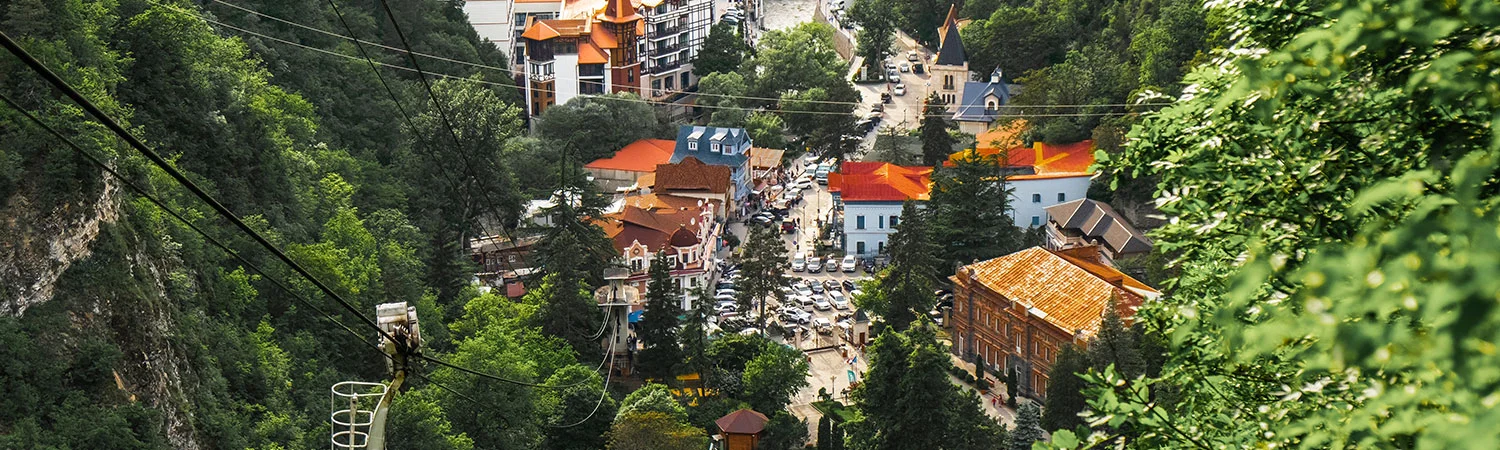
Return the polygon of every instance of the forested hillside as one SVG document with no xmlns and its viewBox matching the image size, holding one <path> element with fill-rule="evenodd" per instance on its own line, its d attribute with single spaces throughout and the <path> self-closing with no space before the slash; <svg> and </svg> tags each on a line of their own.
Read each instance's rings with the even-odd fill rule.
<svg viewBox="0 0 1500 450">
<path fill-rule="evenodd" d="M 246 13 L 229 3 L 328 30 L 346 30 L 328 1 L 6 0 L 0 2 L 0 29 L 75 86 L 367 315 L 376 303 L 400 301 L 415 303 L 424 321 L 461 324 L 451 336 L 443 326 L 428 327 L 429 351 L 494 373 L 541 382 L 555 375 L 578 382 L 597 377 L 592 369 L 562 370 L 577 365 L 574 353 L 536 329 L 535 304 L 517 305 L 468 290 L 466 239 L 481 231 L 480 217 L 514 220 L 516 205 L 535 192 L 550 192 L 554 165 L 533 155 L 505 151 L 507 141 L 524 131 L 508 73 L 427 58 L 422 68 L 471 80 L 434 79 L 433 92 L 449 109 L 458 136 L 450 136 L 414 72 L 384 68 L 379 79 L 364 62 L 277 42 L 273 38 L 354 56 L 353 42 Z M 285 293 L 108 176 L 7 105 L 0 114 L 0 356 L 0 448 L 326 448 L 329 389 L 335 381 L 383 379 L 386 362 L 369 347 L 374 335 L 355 337 L 294 298 L 301 295 L 326 312 L 338 308 L 309 284 L 296 280 Z M 442 370 L 429 375 L 492 396 L 485 411 L 420 381 L 397 405 L 392 426 L 405 431 L 407 448 L 536 448 L 547 436 L 541 426 L 556 418 L 559 395 L 598 395 L 597 380 L 563 392 L 535 392 L 508 385 L 489 386 Z M 291 272 L 149 164 L 8 53 L 0 59 L 0 91 L 93 154 L 99 156 L 276 278 L 290 281 Z M 402 1 L 389 3 L 414 49 L 495 67 L 509 66 L 493 46 L 479 41 L 455 1 Z M 342 1 L 339 10 L 357 38 L 399 48 L 403 45 L 378 1 Z M 365 46 L 377 62 L 410 66 L 401 53 Z M 522 190 L 513 177 L 520 170 L 535 176 Z"/>
</svg>

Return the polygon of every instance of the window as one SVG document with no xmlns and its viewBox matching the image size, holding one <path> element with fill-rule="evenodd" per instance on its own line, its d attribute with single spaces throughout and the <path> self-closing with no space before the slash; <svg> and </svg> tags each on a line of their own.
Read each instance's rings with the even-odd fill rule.
<svg viewBox="0 0 1500 450">
<path fill-rule="evenodd" d="M 1033 194 L 1032 197 L 1032 202 L 1035 203 L 1041 203 L 1041 196 L 1038 192 L 1038 194 Z"/>
<path fill-rule="evenodd" d="M 858 241 L 856 244 L 856 254 L 864 254 L 866 250 L 866 241 Z"/>
<path fill-rule="evenodd" d="M 856 217 L 856 228 L 861 230 L 865 229 L 865 216 L 861 215 Z"/>
<path fill-rule="evenodd" d="M 894 216 L 890 216 L 889 220 L 890 226 L 894 228 L 895 227 L 899 225 L 899 216 L 892 215 Z"/>
<path fill-rule="evenodd" d="M 880 253 L 884 253 L 885 252 L 884 248 L 885 242 L 881 241 L 882 242 L 878 242 L 878 247 L 877 251 Z"/>
<path fill-rule="evenodd" d="M 690 280 L 690 286 L 693 287 L 698 287 L 699 283 L 699 278 L 697 277 L 692 277 Z"/>
<path fill-rule="evenodd" d="M 714 152 L 720 152 L 721 148 L 721 147 L 720 143 L 714 141 L 711 145 L 711 151 Z"/>
<path fill-rule="evenodd" d="M 1031 226 L 1035 227 L 1040 225 L 1040 216 L 1032 216 L 1031 221 Z"/>
<path fill-rule="evenodd" d="M 688 149 L 696 151 L 698 146 L 697 145 L 697 141 L 695 140 L 689 140 L 687 144 Z"/>
<path fill-rule="evenodd" d="M 1057 196 L 1057 200 L 1059 203 L 1067 201 L 1066 200 L 1066 194 L 1064 193 L 1058 193 Z"/>
<path fill-rule="evenodd" d="M 633 259 L 631 262 L 631 269 L 634 273 L 642 270 L 642 259 Z"/>
<path fill-rule="evenodd" d="M 877 219 L 878 224 L 877 224 L 879 229 L 884 229 L 885 227 L 885 216 L 878 216 Z"/>
<path fill-rule="evenodd" d="M 680 85 L 686 88 L 691 85 L 691 72 L 685 72 L 681 74 Z"/>
</svg>

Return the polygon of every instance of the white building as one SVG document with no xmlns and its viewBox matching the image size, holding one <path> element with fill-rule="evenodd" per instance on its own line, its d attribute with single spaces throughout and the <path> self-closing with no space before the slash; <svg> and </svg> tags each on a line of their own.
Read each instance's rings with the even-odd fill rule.
<svg viewBox="0 0 1500 450">
<path fill-rule="evenodd" d="M 1087 140 L 1077 143 L 1061 145 L 1050 145 L 1038 142 L 1031 147 L 1013 147 L 1003 152 L 996 148 L 978 148 L 979 155 L 995 158 L 1007 166 L 1007 180 L 1012 189 L 1011 209 L 1009 213 L 1018 227 L 1025 228 L 1045 226 L 1048 219 L 1046 208 L 1058 204 L 1085 198 L 1094 173 L 1089 169 L 1094 162 L 1092 140 Z M 950 155 L 949 164 L 963 157 L 964 151 Z"/>
<path fill-rule="evenodd" d="M 835 201 L 844 204 L 842 229 L 844 234 L 843 248 L 846 254 L 861 257 L 870 257 L 884 252 L 889 236 L 900 222 L 904 202 L 908 200 L 925 201 L 929 199 L 931 168 L 901 166 L 880 162 L 844 162 L 839 173 L 830 173 L 828 179 L 828 188 Z"/>
<path fill-rule="evenodd" d="M 558 19 L 566 7 L 564 0 L 467 0 L 462 8 L 481 39 L 492 41 L 507 57 L 514 69 L 521 70 L 524 63 L 524 43 L 520 37 L 528 25 L 528 21 Z"/>
</svg>

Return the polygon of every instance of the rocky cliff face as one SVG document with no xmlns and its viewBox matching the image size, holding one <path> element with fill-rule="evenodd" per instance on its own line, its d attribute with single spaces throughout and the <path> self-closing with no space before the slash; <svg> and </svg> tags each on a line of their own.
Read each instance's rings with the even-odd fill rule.
<svg viewBox="0 0 1500 450">
<path fill-rule="evenodd" d="M 110 294 L 111 290 L 71 289 L 67 303 L 68 330 L 59 330 L 64 339 L 56 344 L 66 348 L 74 344 L 65 337 L 101 334 L 124 353 L 111 382 L 127 394 L 130 401 L 140 401 L 161 413 L 160 430 L 174 449 L 199 449 L 187 393 L 192 387 L 183 380 L 196 380 L 181 350 L 172 341 L 176 313 L 165 287 L 173 262 L 147 253 L 142 245 L 116 245 L 129 251 L 124 255 L 114 255 L 99 263 L 129 274 L 139 288 L 138 295 L 122 296 Z M 0 215 L 0 285 L 0 315 L 24 317 L 27 310 L 57 299 L 70 268 L 92 257 L 102 235 L 109 232 L 118 234 L 114 237 L 132 243 L 157 237 L 140 236 L 121 225 L 124 196 L 120 184 L 103 173 L 105 181 L 97 196 L 52 208 L 32 204 L 25 195 L 12 195 Z"/>
<path fill-rule="evenodd" d="M 6 236 L 0 243 L 0 294 L 0 314 L 19 316 L 29 307 L 52 299 L 58 281 L 72 264 L 90 254 L 90 246 L 98 236 L 101 225 L 115 222 L 119 217 L 119 185 L 110 178 L 97 197 L 52 208 L 47 205 L 33 205 L 25 195 L 13 195 L 0 217 L 5 217 L 0 224 L 0 236 Z"/>
</svg>

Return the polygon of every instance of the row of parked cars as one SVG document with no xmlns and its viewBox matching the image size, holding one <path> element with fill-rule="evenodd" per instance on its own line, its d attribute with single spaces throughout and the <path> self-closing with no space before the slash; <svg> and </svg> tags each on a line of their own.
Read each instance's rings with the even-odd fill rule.
<svg viewBox="0 0 1500 450">
<path fill-rule="evenodd" d="M 783 287 L 784 297 L 787 301 L 778 312 L 782 322 L 807 325 L 814 320 L 813 311 L 846 310 L 851 307 L 850 298 L 862 293 L 852 281 L 825 280 L 821 282 L 808 279 L 798 279 L 789 286 Z"/>
<path fill-rule="evenodd" d="M 791 267 L 794 272 L 818 273 L 825 270 L 831 273 L 841 271 L 845 273 L 854 273 L 858 268 L 858 260 L 852 255 L 845 256 L 841 259 L 831 254 L 826 260 L 816 255 L 809 255 L 804 252 L 798 252 L 792 257 Z"/>
</svg>

